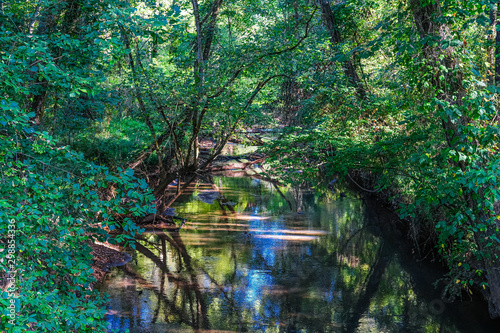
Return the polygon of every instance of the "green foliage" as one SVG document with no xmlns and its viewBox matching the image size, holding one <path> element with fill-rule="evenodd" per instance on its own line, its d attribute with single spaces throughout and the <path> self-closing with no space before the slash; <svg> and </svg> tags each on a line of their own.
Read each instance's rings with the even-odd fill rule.
<svg viewBox="0 0 500 333">
<path fill-rule="evenodd" d="M 11 107 L 3 106 L 2 127 L 0 134 L 0 162 L 2 174 L 0 193 L 0 233 L 5 236 L 11 220 L 15 226 L 15 268 L 16 326 L 7 323 L 7 317 L 2 316 L 2 328 L 10 332 L 26 331 L 29 327 L 40 332 L 45 331 L 66 332 L 73 331 L 84 332 L 104 331 L 105 327 L 101 321 L 104 315 L 102 296 L 89 288 L 93 281 L 89 243 L 97 240 L 102 241 L 131 242 L 140 229 L 134 224 L 132 219 L 148 213 L 153 209 L 150 204 L 153 200 L 144 181 L 134 178 L 132 170 L 124 170 L 117 174 L 110 173 L 107 168 L 96 165 L 83 159 L 82 155 L 67 148 L 55 145 L 52 137 L 47 134 L 34 131 L 28 122 L 29 117 L 11 103 Z M 7 250 L 2 252 L 1 271 L 3 275 L 10 270 L 7 264 Z M 111 239 L 106 231 L 121 227 L 126 233 Z M 5 316 L 8 303 L 7 297 L 1 297 Z"/>
<path fill-rule="evenodd" d="M 86 158 L 96 163 L 113 166 L 119 165 L 125 161 L 131 160 L 142 151 L 148 147 L 144 144 L 149 141 L 149 135 L 144 129 L 145 126 L 143 122 L 129 117 L 123 117 L 120 119 L 114 117 L 110 117 L 100 122 L 98 120 L 93 124 L 88 126 L 85 131 L 77 131 L 72 139 L 71 145 L 73 149 L 83 153 Z"/>
<path fill-rule="evenodd" d="M 433 243 L 450 270 L 448 290 L 453 296 L 463 287 L 470 292 L 470 284 L 480 284 L 485 288 L 488 284 L 484 274 L 486 267 L 498 266 L 499 220 L 499 170 L 497 104 L 499 90 L 485 80 L 491 64 L 484 65 L 487 28 L 488 3 L 470 2 L 464 8 L 462 2 L 445 1 L 433 20 L 450 34 L 423 35 L 414 25 L 415 15 L 411 8 L 396 7 L 384 13 L 376 27 L 379 34 L 364 34 L 374 39 L 359 44 L 354 50 L 361 55 L 368 71 L 367 80 L 375 93 L 364 101 L 342 98 L 342 81 L 319 87 L 303 105 L 309 110 L 306 126 L 286 129 L 283 138 L 269 146 L 266 151 L 272 154 L 270 169 L 290 182 L 311 181 L 321 174 L 329 180 L 339 175 L 349 178 L 353 171 L 361 171 L 377 180 L 373 189 L 389 194 L 391 203 L 398 206 L 400 215 L 411 224 L 415 239 L 422 244 Z M 377 63 L 369 57 L 377 55 Z M 362 24 L 372 24 L 361 19 Z"/>
<path fill-rule="evenodd" d="M 133 243 L 133 236 L 141 231 L 132 220 L 152 211 L 152 198 L 145 182 L 134 177 L 131 170 L 119 170 L 115 173 L 84 159 L 82 154 L 61 145 L 59 141 L 43 130 L 44 110 L 48 103 L 55 110 L 60 106 L 62 114 L 68 110 L 63 107 L 74 105 L 71 100 L 83 95 L 91 97 L 91 88 L 98 80 L 98 70 L 90 65 L 98 48 L 99 23 L 92 14 L 102 9 L 93 2 L 80 2 L 72 9 L 78 9 L 76 13 L 66 9 L 67 2 L 38 2 L 41 20 L 37 23 L 26 13 L 35 12 L 35 3 L 23 2 L 11 2 L 3 4 L 1 18 L 5 23 L 0 28 L 0 79 L 3 83 L 0 89 L 0 231 L 2 247 L 0 254 L 0 274 L 4 282 L 8 272 L 15 276 L 15 283 L 11 286 L 15 301 L 15 313 L 14 326 L 9 320 L 10 296 L 2 290 L 0 330 L 8 332 L 36 331 L 41 332 L 85 332 L 104 331 L 104 297 L 90 287 L 94 281 L 89 243 L 97 240 Z M 121 227 L 126 233 L 113 239 L 109 238 L 108 231 Z M 8 240 L 15 240 L 14 254 L 7 251 Z M 35 107 L 35 102 L 45 98 L 46 102 L 38 104 L 41 108 Z M 86 24 L 73 26 L 75 20 Z M 50 15 L 64 13 L 56 18 Z M 13 226 L 16 234 L 9 233 Z"/>
</svg>

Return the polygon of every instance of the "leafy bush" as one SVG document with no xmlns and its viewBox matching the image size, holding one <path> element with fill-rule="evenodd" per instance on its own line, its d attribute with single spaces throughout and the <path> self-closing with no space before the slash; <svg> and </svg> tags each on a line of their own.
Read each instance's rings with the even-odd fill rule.
<svg viewBox="0 0 500 333">
<path fill-rule="evenodd" d="M 110 173 L 107 168 L 99 166 L 85 160 L 82 155 L 64 147 L 57 146 L 48 134 L 36 132 L 28 123 L 33 114 L 24 114 L 15 103 L 2 100 L 0 143 L 1 186 L 0 191 L 0 233 L 3 237 L 0 267 L 0 273 L 5 279 L 8 272 L 16 277 L 9 294 L 4 290 L 1 300 L 2 310 L 0 329 L 10 332 L 34 331 L 39 332 L 87 332 L 105 331 L 103 303 L 103 297 L 89 287 L 93 282 L 89 242 L 97 240 L 104 241 L 130 242 L 140 230 L 131 219 L 152 212 L 151 203 L 153 199 L 145 182 L 134 177 L 132 170 L 122 170 L 117 174 Z M 126 232 L 113 239 L 109 239 L 106 230 L 121 228 Z M 9 311 L 10 299 L 15 299 L 15 316 L 14 325 L 10 322 Z M 15 247 L 7 247 L 11 239 L 15 239 Z"/>
</svg>

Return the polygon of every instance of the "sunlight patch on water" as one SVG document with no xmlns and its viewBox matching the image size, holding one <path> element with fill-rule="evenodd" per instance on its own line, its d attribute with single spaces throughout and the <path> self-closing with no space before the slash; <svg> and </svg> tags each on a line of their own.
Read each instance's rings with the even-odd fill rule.
<svg viewBox="0 0 500 333">
<path fill-rule="evenodd" d="M 188 226 L 187 228 L 186 226 L 182 228 L 185 230 L 190 230 L 207 231 L 218 232 L 223 231 L 242 232 L 242 229 L 223 228 L 219 228 L 201 227 L 192 227 Z"/>
<path fill-rule="evenodd" d="M 188 225 L 194 225 L 213 226 L 229 226 L 244 227 L 248 227 L 248 224 L 227 223 L 211 223 L 193 222 L 189 222 L 185 224 Z"/>
<path fill-rule="evenodd" d="M 300 230 L 280 229 L 273 229 L 272 231 L 273 233 L 286 234 L 306 235 L 313 236 L 327 235 L 328 233 L 327 231 L 315 230 Z M 249 229 L 250 232 L 260 233 L 264 233 L 268 232 L 267 230 L 259 229 Z"/>
<path fill-rule="evenodd" d="M 256 238 L 267 239 L 273 239 L 291 241 L 312 241 L 317 239 L 320 237 L 314 236 L 307 236 L 287 235 L 269 235 L 263 234 L 265 235 L 257 235 L 253 236 Z"/>
<path fill-rule="evenodd" d="M 207 220 L 208 218 L 227 219 L 231 219 L 248 221 L 257 220 L 268 220 L 272 218 L 268 216 L 243 215 L 236 213 L 227 213 L 230 215 L 218 215 L 215 213 L 213 214 L 199 214 L 189 217 L 189 219 L 199 220 Z M 188 223 L 193 225 L 193 222 Z M 205 224 L 211 224 L 209 223 L 202 223 Z"/>
</svg>

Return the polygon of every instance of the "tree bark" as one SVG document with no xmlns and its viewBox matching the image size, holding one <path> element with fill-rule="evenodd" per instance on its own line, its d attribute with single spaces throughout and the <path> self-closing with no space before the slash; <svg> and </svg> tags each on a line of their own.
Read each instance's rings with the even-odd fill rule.
<svg viewBox="0 0 500 333">
<path fill-rule="evenodd" d="M 488 42 L 489 42 L 487 50 L 487 57 L 489 65 L 488 67 L 493 70 L 488 70 L 488 84 L 495 85 L 496 77 L 496 63 L 495 59 L 496 47 L 496 39 L 497 35 L 496 33 L 497 9 L 491 9 L 489 14 L 491 34 L 488 35 Z"/>
<path fill-rule="evenodd" d="M 32 17 L 31 21 L 29 25 L 28 32 L 31 35 L 33 32 L 35 23 L 38 16 L 40 12 L 40 10 L 43 0 L 39 0 L 36 6 L 35 11 Z"/>
<path fill-rule="evenodd" d="M 492 24 L 493 33 L 495 34 L 494 55 L 494 61 L 492 64 L 494 63 L 495 86 L 496 85 L 500 84 L 500 34 L 497 29 L 500 29 L 500 26 L 498 20 L 498 9 L 496 9 L 494 14 L 494 18 L 495 20 L 493 26 Z M 500 6 L 500 0 L 498 3 L 497 1 L 497 6 Z"/>
<path fill-rule="evenodd" d="M 43 11 L 41 11 L 42 0 L 37 5 L 34 14 L 28 28 L 30 34 L 32 33 L 37 17 L 40 17 L 35 35 L 48 35 L 54 32 L 54 30 L 58 30 L 63 34 L 76 35 L 77 23 L 82 14 L 80 1 L 76 0 L 70 0 L 61 4 L 63 6 L 57 9 L 53 5 L 45 7 Z M 38 85 L 38 90 L 30 95 L 29 109 L 35 113 L 34 122 L 37 126 L 42 123 L 44 114 L 45 103 L 49 95 L 48 88 L 48 83 L 47 79 L 40 79 L 36 82 Z M 60 49 L 55 49 L 54 53 L 59 60 Z M 62 16 L 62 23 L 58 24 L 56 19 Z"/>
<path fill-rule="evenodd" d="M 205 39 L 203 53 L 203 59 L 208 60 L 210 55 L 211 45 L 212 47 L 213 38 L 215 34 L 217 19 L 219 12 L 219 10 L 222 4 L 223 0 L 215 0 L 213 6 L 212 6 L 210 23 L 207 26 L 204 38 Z"/>
</svg>

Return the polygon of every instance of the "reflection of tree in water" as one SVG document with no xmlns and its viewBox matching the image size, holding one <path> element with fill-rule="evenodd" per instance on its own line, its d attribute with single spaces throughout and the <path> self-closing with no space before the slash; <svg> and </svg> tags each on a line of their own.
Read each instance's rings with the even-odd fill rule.
<svg viewBox="0 0 500 333">
<path fill-rule="evenodd" d="M 365 251 L 373 249 L 365 239 L 371 235 L 376 237 L 376 254 L 373 258 L 369 259 L 370 269 L 367 275 L 359 274 L 364 277 L 362 282 L 357 282 L 358 288 L 355 290 L 345 285 L 341 286 L 343 291 L 342 304 L 342 332 L 360 332 L 363 315 L 373 319 L 372 329 L 387 332 L 421 332 L 425 331 L 440 332 L 490 332 L 489 324 L 483 325 L 484 321 L 470 320 L 479 317 L 480 306 L 474 311 L 464 311 L 464 307 L 459 304 L 444 304 L 434 290 L 433 283 L 443 274 L 439 267 L 430 268 L 428 264 L 418 263 L 413 257 L 410 244 L 403 238 L 398 236 L 392 221 L 394 217 L 377 209 L 372 203 L 365 202 L 367 223 L 355 233 L 349 242 L 354 242 L 356 237 L 364 240 L 351 249 L 356 249 L 350 255 L 356 255 L 362 260 L 368 258 Z M 339 285 L 347 280 L 340 275 L 338 281 Z M 482 315 L 486 322 L 487 312 L 484 307 Z"/>
<path fill-rule="evenodd" d="M 351 309 L 346 321 L 345 322 L 344 331 L 350 333 L 356 332 L 361 318 L 369 309 L 372 299 L 377 292 L 383 276 L 387 267 L 393 258 L 393 251 L 389 251 L 389 246 L 382 241 L 378 249 L 375 261 L 372 265 L 369 273 L 363 285 L 362 291 L 354 305 Z"/>
<path fill-rule="evenodd" d="M 161 247 L 161 252 L 157 255 L 138 241 L 136 243 L 136 250 L 152 261 L 162 271 L 160 286 L 160 290 L 149 283 L 142 283 L 147 281 L 130 268 L 127 268 L 126 273 L 131 275 L 144 286 L 148 286 L 158 298 L 158 304 L 155 313 L 155 319 L 157 319 L 161 304 L 165 304 L 165 321 L 168 322 L 168 317 L 174 314 L 178 316 L 180 322 L 188 325 L 196 329 L 205 329 L 209 328 L 209 322 L 207 312 L 207 303 L 195 271 L 192 266 L 192 261 L 178 232 L 170 231 L 170 236 L 166 233 L 161 233 L 157 234 Z M 170 244 L 170 249 L 175 250 L 179 257 L 179 269 L 176 273 L 170 271 L 167 264 L 167 248 L 166 243 Z M 164 292 L 165 279 L 176 285 L 174 295 L 181 294 L 182 300 L 179 304 L 175 299 L 169 299 Z"/>
<path fill-rule="evenodd" d="M 249 186 L 248 182 L 236 181 L 232 184 L 219 180 L 208 190 L 221 192 L 221 201 L 210 206 L 212 217 L 200 224 L 213 224 L 210 230 L 200 228 L 192 231 L 160 233 L 138 241 L 137 250 L 148 259 L 145 268 L 126 269 L 126 273 L 136 279 L 144 289 L 148 289 L 157 302 L 150 307 L 154 322 L 166 322 L 177 326 L 186 325 L 196 330 L 264 331 L 269 328 L 281 332 L 359 332 L 366 331 L 403 332 L 419 332 L 425 326 L 437 331 L 449 332 L 456 327 L 449 317 L 433 317 L 425 310 L 436 294 L 421 292 L 434 282 L 428 279 L 422 284 L 414 261 L 397 255 L 392 241 L 381 237 L 382 226 L 373 209 L 360 201 L 347 199 L 337 201 L 310 219 L 310 210 L 303 214 L 292 214 L 287 199 L 295 206 L 291 193 L 283 191 L 281 195 L 274 186 L 252 185 L 253 197 L 247 192 L 240 194 L 230 188 Z M 258 233 L 248 229 L 276 230 L 304 225 L 315 226 L 330 233 L 312 242 L 293 242 L 278 238 L 260 238 Z M 252 210 L 252 214 L 242 214 L 246 217 L 254 216 L 253 210 L 262 208 L 277 214 L 272 219 L 249 221 L 246 227 L 236 220 L 243 211 Z M 230 201 L 238 202 L 237 211 L 233 213 L 224 203 Z M 157 266 L 161 274 L 152 274 L 149 259 Z M 309 194 L 305 193 L 302 198 L 304 203 Z M 189 214 L 197 214 L 193 207 Z M 246 237 L 241 236 L 246 229 Z"/>
<path fill-rule="evenodd" d="M 352 236 L 343 242 L 334 241 L 334 255 L 323 255 L 319 258 L 326 258 L 323 263 L 317 261 L 311 252 L 311 245 L 291 246 L 276 251 L 275 265 L 269 265 L 262 252 L 253 251 L 254 263 L 253 267 L 265 271 L 270 271 L 275 283 L 269 290 L 265 290 L 261 299 L 263 303 L 258 318 L 266 317 L 268 322 L 274 321 L 271 316 L 290 333 L 305 328 L 312 331 L 321 331 L 325 329 L 325 318 L 329 318 L 330 302 L 308 294 L 314 290 L 329 290 L 332 278 L 336 275 L 340 277 L 335 280 L 336 288 L 343 291 L 341 301 L 343 312 L 340 316 L 345 324 L 343 330 L 353 332 L 357 329 L 359 320 L 369 307 L 371 298 L 377 292 L 381 277 L 392 257 L 382 242 L 373 259 L 373 250 L 378 247 L 374 243 L 366 249 L 367 238 L 365 234 L 370 232 L 365 224 L 345 223 L 341 233 L 343 237 Z M 237 265 L 234 248 L 234 270 L 229 281 L 219 284 L 208 271 L 200 268 L 212 283 L 222 294 L 230 309 L 239 310 L 241 306 L 233 288 L 224 291 L 224 284 L 237 284 L 236 277 Z M 167 242 L 181 255 L 186 269 L 193 271 L 190 258 L 178 233 L 171 233 L 171 238 L 166 235 L 159 234 L 160 241 Z M 275 184 L 274 188 L 292 211 L 300 211 L 304 205 L 304 194 L 301 189 L 293 188 L 288 192 L 292 195 L 293 204 Z M 230 310 L 228 314 L 228 318 L 233 318 L 231 327 L 235 326 L 237 320 L 239 330 L 244 330 L 244 314 Z M 366 274 L 359 272 L 352 274 L 361 259 L 364 263 L 373 261 L 370 272 Z M 223 214 L 231 213 L 222 203 L 228 201 L 210 178 L 213 189 L 221 193 L 220 207 Z M 345 265 L 351 266 L 351 283 L 345 284 L 341 276 L 345 273 Z M 255 201 L 247 204 L 247 209 L 253 206 L 258 207 L 267 203 L 258 196 Z M 363 214 L 357 215 L 351 211 L 352 221 L 358 222 L 363 219 Z M 161 260 L 151 258 L 151 252 L 147 256 L 160 266 Z M 196 281 L 196 276 L 191 276 L 190 281 Z M 222 189 L 223 185 L 219 180 L 218 184 Z M 198 292 L 203 288 L 197 285 Z M 353 283 L 359 287 L 353 288 Z M 165 250 L 162 258 L 166 257 Z M 181 320 L 185 316 L 178 316 Z"/>
<path fill-rule="evenodd" d="M 179 233 L 175 231 L 167 233 L 156 233 L 159 244 L 144 239 L 136 241 L 136 250 L 150 260 L 161 270 L 159 287 L 153 284 L 132 268 L 128 266 L 123 267 L 124 272 L 140 284 L 143 289 L 151 290 L 158 300 L 156 308 L 152 310 L 154 314 L 153 324 L 158 321 L 162 308 L 165 322 L 174 322 L 178 324 L 185 324 L 195 329 L 209 329 L 211 325 L 209 321 L 206 287 L 200 275 L 208 279 L 211 288 L 221 295 L 227 303 L 231 305 L 226 324 L 235 328 L 242 332 L 248 331 L 239 307 L 235 300 L 235 288 L 227 289 L 224 284 L 220 284 L 212 277 L 208 271 L 202 267 L 193 265 L 193 261 Z M 236 278 L 237 260 L 235 248 L 233 243 L 230 256 L 233 262 L 234 270 L 226 284 L 232 285 Z M 167 256 L 169 254 L 175 253 L 179 269 L 172 271 L 167 263 Z M 165 289 L 166 282 L 175 285 L 175 290 L 167 293 Z M 144 242 L 151 247 L 155 247 L 157 254 L 140 242 Z"/>
</svg>

